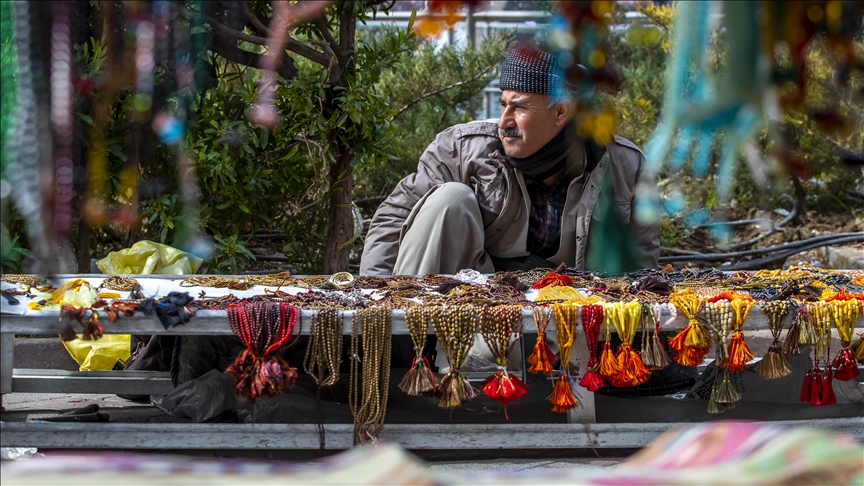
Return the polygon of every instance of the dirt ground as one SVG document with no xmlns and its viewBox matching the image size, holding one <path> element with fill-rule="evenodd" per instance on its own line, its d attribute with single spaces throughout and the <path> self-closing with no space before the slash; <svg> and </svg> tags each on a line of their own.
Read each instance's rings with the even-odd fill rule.
<svg viewBox="0 0 864 486">
<path fill-rule="evenodd" d="M 775 231 L 742 250 L 765 248 L 824 235 L 858 232 L 864 232 L 864 219 L 854 217 L 849 213 L 825 213 L 810 211 L 803 215 L 796 221 L 792 221 L 779 228 L 775 227 L 783 220 L 783 216 L 765 211 L 759 211 L 754 208 L 736 215 L 728 221 L 755 220 L 762 220 L 758 222 L 743 224 L 735 227 L 733 244 L 747 241 L 758 237 L 770 231 Z M 664 241 L 661 256 L 677 254 L 674 250 L 704 253 L 722 253 L 730 251 L 721 247 L 711 234 L 704 228 L 686 230 L 681 223 L 673 223 L 673 231 L 679 235 L 674 241 Z M 254 254 L 286 257 L 280 252 L 286 241 L 280 236 L 275 234 L 251 238 L 247 246 Z M 796 254 L 786 259 L 784 266 L 800 263 L 814 264 L 825 264 L 823 249 L 818 248 Z M 296 271 L 286 262 L 260 260 L 251 263 L 247 271 L 263 272 Z M 691 262 L 681 261 L 673 263 L 674 267 L 682 268 L 686 266 L 717 266 L 723 262 Z M 352 271 L 357 271 L 362 245 L 358 242 L 352 250 Z M 864 252 L 864 243 L 843 245 L 861 248 Z"/>
<path fill-rule="evenodd" d="M 864 219 L 854 217 L 849 213 L 825 213 L 810 211 L 798 218 L 778 228 L 783 218 L 778 215 L 765 211 L 759 211 L 754 208 L 728 221 L 757 220 L 751 223 L 739 225 L 735 227 L 732 245 L 762 237 L 751 245 L 733 250 L 722 248 L 706 228 L 699 228 L 689 231 L 682 229 L 683 237 L 677 238 L 670 247 L 666 241 L 660 256 L 678 254 L 673 250 L 680 250 L 701 253 L 723 253 L 731 251 L 752 250 L 772 247 L 786 243 L 835 234 L 859 232 L 864 232 Z M 800 263 L 815 264 L 824 264 L 823 248 L 817 248 L 789 256 L 783 266 Z M 719 262 L 691 262 L 696 266 L 704 266 L 719 265 Z M 864 250 L 864 243 L 853 243 L 841 245 Z M 681 261 L 673 265 L 677 267 L 682 267 L 690 263 Z"/>
</svg>

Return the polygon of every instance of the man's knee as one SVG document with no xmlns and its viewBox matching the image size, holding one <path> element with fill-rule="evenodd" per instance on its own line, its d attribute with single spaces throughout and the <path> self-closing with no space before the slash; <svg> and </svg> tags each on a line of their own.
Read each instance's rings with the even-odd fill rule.
<svg viewBox="0 0 864 486">
<path fill-rule="evenodd" d="M 476 197 L 471 187 L 461 183 L 455 182 L 449 182 L 439 185 L 427 198 L 423 206 L 434 207 L 436 211 L 446 211 L 451 208 L 458 208 L 463 209 L 478 205 Z"/>
</svg>

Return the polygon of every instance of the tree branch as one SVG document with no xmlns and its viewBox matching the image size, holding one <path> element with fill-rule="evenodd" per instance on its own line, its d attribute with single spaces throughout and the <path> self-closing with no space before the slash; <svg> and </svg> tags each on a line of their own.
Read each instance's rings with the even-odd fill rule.
<svg viewBox="0 0 864 486">
<path fill-rule="evenodd" d="M 391 122 L 401 115 L 410 108 L 416 104 L 430 97 L 454 88 L 468 84 L 476 80 L 493 69 L 498 64 L 493 64 L 470 78 L 444 87 L 434 91 L 426 93 L 408 103 L 404 106 L 394 115 L 390 119 Z"/>
<path fill-rule="evenodd" d="M 230 61 L 247 66 L 258 68 L 260 65 L 262 55 L 246 51 L 239 48 L 232 41 L 217 35 L 212 37 L 212 46 L 214 51 L 222 57 Z M 292 59 L 288 56 L 283 56 L 280 66 L 275 71 L 286 80 L 293 79 L 297 74 L 297 70 Z"/>
<path fill-rule="evenodd" d="M 173 4 L 178 10 L 180 14 L 187 18 L 207 22 L 214 30 L 237 39 L 252 43 L 258 45 L 266 46 L 267 42 L 266 38 L 247 34 L 236 30 L 226 26 L 213 17 L 200 12 L 187 9 L 181 2 L 174 1 Z"/>
<path fill-rule="evenodd" d="M 250 35 L 226 26 L 213 17 L 200 12 L 189 10 L 181 3 L 176 1 L 172 3 L 174 4 L 180 14 L 187 18 L 194 19 L 207 22 L 214 31 L 230 36 L 238 40 L 242 40 L 248 42 L 258 45 L 267 46 L 267 38 Z M 329 54 L 320 52 L 307 46 L 300 42 L 295 40 L 288 36 L 285 48 L 325 67 L 329 65 Z M 256 64 L 252 67 L 258 67 Z"/>
<path fill-rule="evenodd" d="M 317 27 L 322 34 L 324 38 L 330 46 L 330 50 L 335 54 L 339 48 L 339 45 L 333 37 L 331 32 L 330 32 L 323 15 L 316 18 L 315 21 Z"/>
<path fill-rule="evenodd" d="M 247 1 L 241 1 L 242 8 L 244 13 L 246 17 L 258 31 L 261 35 L 269 35 L 270 31 L 268 27 L 264 24 L 258 16 L 252 9 L 250 3 Z"/>
</svg>

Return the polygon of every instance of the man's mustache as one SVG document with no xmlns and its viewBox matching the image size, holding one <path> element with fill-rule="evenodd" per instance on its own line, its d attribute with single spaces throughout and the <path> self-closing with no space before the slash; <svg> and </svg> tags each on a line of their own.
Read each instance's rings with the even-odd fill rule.
<svg viewBox="0 0 864 486">
<path fill-rule="evenodd" d="M 521 138 L 523 134 L 522 133 L 518 128 L 499 128 L 501 138 L 502 137 L 515 136 Z"/>
</svg>

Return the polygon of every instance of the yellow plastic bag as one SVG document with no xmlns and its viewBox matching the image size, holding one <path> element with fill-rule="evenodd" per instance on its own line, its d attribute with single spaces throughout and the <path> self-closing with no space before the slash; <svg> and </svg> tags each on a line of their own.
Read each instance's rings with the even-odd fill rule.
<svg viewBox="0 0 864 486">
<path fill-rule="evenodd" d="M 79 364 L 79 371 L 111 370 L 118 359 L 127 360 L 130 356 L 130 335 L 112 334 L 105 334 L 99 340 L 91 341 L 86 341 L 80 338 L 63 343 L 67 350 L 75 361 Z"/>
<path fill-rule="evenodd" d="M 104 274 L 172 274 L 179 275 L 196 273 L 202 263 L 202 259 L 173 247 L 145 240 L 136 243 L 130 248 L 110 253 L 96 264 Z M 127 360 L 130 356 L 130 335 L 122 334 L 106 334 L 98 340 L 88 342 L 80 338 L 63 343 L 67 350 L 80 367 L 80 371 L 111 370 L 118 359 Z M 75 302 L 78 306 L 92 303 Z M 96 297 L 96 291 L 92 290 L 92 295 L 87 297 Z M 68 299 L 67 292 L 62 295 Z"/>
<path fill-rule="evenodd" d="M 186 275 L 195 274 L 203 262 L 201 258 L 170 246 L 145 240 L 135 243 L 132 247 L 110 253 L 104 258 L 97 262 L 97 267 L 105 274 L 163 274 Z"/>
</svg>

